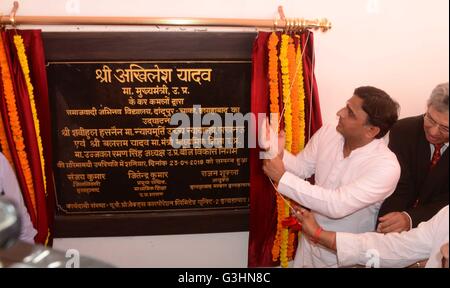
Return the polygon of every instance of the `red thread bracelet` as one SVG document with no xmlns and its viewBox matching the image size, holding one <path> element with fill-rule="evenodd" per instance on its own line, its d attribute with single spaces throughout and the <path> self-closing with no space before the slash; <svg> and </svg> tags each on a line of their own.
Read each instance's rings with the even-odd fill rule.
<svg viewBox="0 0 450 288">
<path fill-rule="evenodd" d="M 321 233 L 324 230 L 319 226 L 316 230 L 312 239 L 312 241 L 315 245 L 316 244 L 319 242 L 319 237 Z"/>
</svg>

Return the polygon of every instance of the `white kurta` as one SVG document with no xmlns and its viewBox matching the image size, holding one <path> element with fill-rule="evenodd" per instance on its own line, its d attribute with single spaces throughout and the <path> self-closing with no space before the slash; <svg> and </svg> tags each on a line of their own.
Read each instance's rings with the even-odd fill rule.
<svg viewBox="0 0 450 288">
<path fill-rule="evenodd" d="M 376 139 L 364 146 L 354 150 L 345 159 L 343 153 L 344 139 L 334 126 L 326 125 L 316 132 L 302 152 L 296 156 L 285 152 L 283 160 L 287 171 L 280 180 L 278 187 L 279 192 L 313 211 L 318 222 L 325 230 L 358 233 L 374 231 L 379 208 L 383 200 L 392 194 L 400 176 L 400 168 L 396 156 L 389 149 L 383 139 Z M 334 252 L 312 243 L 302 237 L 299 244 L 294 263 L 294 267 L 337 267 L 337 257 Z M 310 177 L 315 173 L 315 186 L 300 178 Z"/>
<path fill-rule="evenodd" d="M 440 249 L 443 245 L 449 242 L 449 205 L 443 208 L 432 218 L 429 221 L 420 223 L 417 228 L 400 233 L 390 233 L 386 234 L 372 233 L 356 234 L 340 233 L 336 233 L 336 245 L 337 245 L 339 265 L 344 266 L 355 265 L 355 264 L 379 267 L 405 267 L 424 259 L 429 259 L 426 265 L 429 268 L 435 268 L 442 267 L 442 256 Z"/>
<path fill-rule="evenodd" d="M 0 153 L 0 198 L 5 198 L 12 201 L 15 205 L 21 218 L 21 223 L 22 227 L 21 232 L 19 239 L 25 241 L 29 243 L 34 243 L 34 236 L 36 235 L 36 231 L 33 226 L 31 222 L 30 217 L 25 206 L 21 191 L 18 184 L 17 178 L 8 161 L 2 153 Z"/>
</svg>

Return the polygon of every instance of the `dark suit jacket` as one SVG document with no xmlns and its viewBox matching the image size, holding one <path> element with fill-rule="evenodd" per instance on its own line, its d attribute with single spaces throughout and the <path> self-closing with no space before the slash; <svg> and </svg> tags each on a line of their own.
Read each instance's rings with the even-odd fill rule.
<svg viewBox="0 0 450 288">
<path fill-rule="evenodd" d="M 441 157 L 438 163 L 430 170 L 431 151 L 429 142 L 426 139 L 423 126 L 423 115 L 407 118 L 398 121 L 393 127 L 390 132 L 389 141 L 389 147 L 396 155 L 401 167 L 401 175 L 395 191 L 390 197 L 385 200 L 380 209 L 379 216 L 382 216 L 390 212 L 399 211 L 405 211 L 411 216 L 413 227 L 416 227 L 420 222 L 429 220 L 433 216 L 442 208 L 449 204 L 449 155 L 448 148 Z M 418 205 L 414 207 L 417 199 Z"/>
</svg>

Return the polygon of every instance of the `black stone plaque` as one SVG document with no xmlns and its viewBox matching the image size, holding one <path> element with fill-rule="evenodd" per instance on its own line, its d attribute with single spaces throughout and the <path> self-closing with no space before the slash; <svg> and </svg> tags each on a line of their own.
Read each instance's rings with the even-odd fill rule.
<svg viewBox="0 0 450 288">
<path fill-rule="evenodd" d="M 237 148 L 240 140 L 243 146 L 246 138 L 244 122 L 239 127 L 235 120 L 228 127 L 225 122 L 227 117 L 243 119 L 249 111 L 249 99 L 250 63 L 245 61 L 235 62 L 175 62 L 70 63 L 50 63 L 47 69 L 49 80 L 54 125 L 55 161 L 55 178 L 57 187 L 58 211 L 62 214 L 106 212 L 110 213 L 167 210 L 176 209 L 229 208 L 248 207 L 249 174 L 247 149 Z M 203 134 L 210 125 L 195 125 L 195 116 L 200 123 L 208 112 L 220 117 L 211 133 L 214 138 L 207 139 Z M 187 127 L 179 128 L 178 121 L 171 124 L 171 117 L 177 113 L 182 113 L 189 119 Z M 181 135 L 171 140 L 173 129 Z M 186 139 L 182 139 L 182 133 L 188 133 Z M 178 148 L 171 144 L 178 144 Z"/>
<path fill-rule="evenodd" d="M 169 234 L 241 231 L 248 229 L 249 181 L 248 148 L 236 148 L 247 141 L 248 123 L 226 122 L 228 116 L 237 118 L 250 112 L 251 63 L 248 55 L 254 35 L 227 36 L 236 39 L 223 46 L 233 46 L 233 41 L 247 44 L 237 50 L 242 52 L 209 51 L 203 60 L 192 43 L 218 37 L 213 33 L 199 37 L 199 33 L 174 33 L 182 36 L 184 42 L 180 44 L 175 34 L 169 37 L 164 33 L 112 33 L 108 35 L 93 33 L 48 33 L 43 36 L 47 51 L 53 51 L 54 44 L 72 42 L 79 46 L 84 46 L 84 50 L 74 52 L 67 45 L 68 58 L 64 61 L 60 50 L 49 52 L 47 69 L 52 116 L 54 153 L 54 172 L 57 196 L 56 237 L 67 237 Z M 113 46 L 109 46 L 112 51 L 122 44 L 123 48 L 102 58 L 97 50 L 107 48 L 92 44 L 95 34 Z M 219 117 L 220 123 L 216 122 L 214 138 L 201 137 L 212 123 L 200 123 L 209 112 Z M 151 39 L 159 39 L 157 34 L 166 36 L 166 42 L 150 55 L 144 52 Z M 177 113 L 182 113 L 189 122 L 171 122 Z M 190 138 L 171 138 L 172 132 L 184 132 Z M 134 44 L 139 45 L 136 53 L 123 53 Z M 161 59 L 168 51 L 173 54 L 171 59 Z M 230 59 L 230 55 L 243 55 L 248 56 Z M 117 43 L 114 38 L 129 41 Z M 221 46 L 216 42 L 211 49 Z"/>
</svg>

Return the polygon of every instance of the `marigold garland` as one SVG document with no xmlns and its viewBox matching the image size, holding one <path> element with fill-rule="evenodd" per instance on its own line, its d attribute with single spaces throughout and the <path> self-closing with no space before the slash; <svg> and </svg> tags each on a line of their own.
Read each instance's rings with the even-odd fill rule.
<svg viewBox="0 0 450 288">
<path fill-rule="evenodd" d="M 290 92 L 292 107 L 292 140 L 291 153 L 295 155 L 298 154 L 299 150 L 300 123 L 298 101 L 299 103 L 298 86 L 298 80 L 296 77 L 296 73 L 298 73 L 298 67 L 296 61 L 296 52 L 293 40 L 294 39 L 290 38 L 288 46 L 288 54 L 289 74 L 291 81 L 291 94 Z"/>
<path fill-rule="evenodd" d="M 291 150 L 292 142 L 292 111 L 290 95 L 290 88 L 289 69 L 289 65 L 287 56 L 288 44 L 290 36 L 286 35 L 282 35 L 282 38 L 279 57 L 280 57 L 282 77 L 283 91 L 284 114 L 285 128 L 285 138 L 286 136 L 285 148 L 289 151 Z"/>
<path fill-rule="evenodd" d="M 33 119 L 34 126 L 37 140 L 39 154 L 42 173 L 45 194 L 47 194 L 46 183 L 45 166 L 42 141 L 41 137 L 39 121 L 33 92 L 34 88 L 31 82 L 30 73 L 27 57 L 25 52 L 25 48 L 22 36 L 18 35 L 14 35 L 14 42 L 17 50 L 19 61 L 21 65 L 27 88 L 29 96 L 30 103 Z"/>
<path fill-rule="evenodd" d="M 284 211 L 284 204 L 285 206 L 284 200 L 281 196 L 277 194 L 276 196 L 277 212 L 277 220 L 276 233 L 273 246 L 272 249 L 272 258 L 273 262 L 275 262 L 279 259 L 280 255 L 281 239 L 281 231 L 283 230 L 282 223 L 284 217 L 283 213 L 280 213 L 280 211 Z"/>
<path fill-rule="evenodd" d="M 279 96 L 278 77 L 278 64 L 277 47 L 279 40 L 277 34 L 273 32 L 269 37 L 268 46 L 269 55 L 268 72 L 269 84 L 270 106 L 270 123 L 277 136 L 278 132 Z M 284 216 L 280 211 L 284 211 L 285 204 L 283 198 L 278 194 L 276 195 L 277 209 L 277 224 L 275 236 L 274 241 L 272 248 L 272 259 L 275 263 L 280 256 L 281 236 L 282 238 L 281 232 L 283 228 L 282 223 Z"/>
<path fill-rule="evenodd" d="M 36 200 L 31 171 L 27 155 L 25 151 L 25 145 L 15 99 L 14 91 L 6 55 L 3 39 L 0 36 L 0 63 L 1 75 L 3 83 L 4 93 L 9 119 L 14 141 L 18 156 L 20 165 L 24 175 L 26 185 L 31 199 L 32 209 L 33 215 L 36 216 Z"/>
<path fill-rule="evenodd" d="M 299 96 L 298 100 L 299 114 L 299 122 L 300 132 L 299 141 L 300 139 L 299 146 L 299 151 L 303 150 L 306 140 L 305 135 L 306 129 L 305 102 L 305 94 L 304 83 L 303 72 L 304 74 L 303 67 L 303 60 L 302 58 L 303 54 L 301 46 L 302 44 L 299 38 L 296 56 L 297 70 L 298 68 L 297 75 L 297 81 L 296 81 L 298 88 Z M 300 38 L 299 36 L 296 37 Z"/>
<path fill-rule="evenodd" d="M 278 75 L 278 67 L 277 46 L 279 41 L 277 34 L 273 32 L 270 36 L 268 44 L 269 54 L 268 74 L 269 78 L 269 84 L 270 106 L 271 120 L 270 122 L 274 130 L 276 135 L 278 134 L 278 123 L 279 115 L 278 117 L 279 111 L 279 98 Z"/>
<path fill-rule="evenodd" d="M 12 157 L 10 153 L 9 146 L 7 140 L 7 138 L 5 132 L 5 128 L 1 115 L 0 116 L 0 143 L 2 151 L 2 152 L 12 167 L 14 167 L 13 160 L 12 162 Z"/>
<path fill-rule="evenodd" d="M 281 239 L 280 257 L 280 261 L 281 267 L 285 268 L 288 267 L 288 263 L 290 259 L 288 257 L 288 250 L 289 230 L 287 227 L 282 230 Z M 283 215 L 282 213 L 284 219 L 288 217 L 289 217 L 290 211 L 290 207 L 286 204 L 284 207 Z"/>
<path fill-rule="evenodd" d="M 295 249 L 295 245 L 296 234 L 298 234 L 294 231 L 289 231 L 288 242 L 288 252 L 287 250 L 288 259 L 291 260 L 294 258 Z"/>
<path fill-rule="evenodd" d="M 295 70 L 295 73 L 291 73 L 294 82 L 292 85 L 291 95 L 293 111 L 293 137 L 292 152 L 294 155 L 299 153 L 304 148 L 305 142 L 305 95 L 303 79 L 303 70 L 302 53 L 300 37 L 299 35 L 294 35 L 298 38 L 298 45 L 296 53 L 294 46 L 295 45 L 289 46 L 288 54 L 294 55 L 288 59 L 295 58 L 295 66 L 292 65 Z M 301 235 L 301 231 L 290 231 L 288 243 L 288 257 L 293 258 L 295 252 L 294 249 L 295 247 L 296 233 L 299 241 Z"/>
<path fill-rule="evenodd" d="M 291 37 L 284 34 L 281 38 L 280 54 L 279 56 L 281 64 L 281 68 L 283 89 L 282 88 L 283 94 L 282 94 L 284 106 L 284 114 L 285 134 L 286 140 L 285 147 L 287 151 L 291 151 L 292 145 L 292 108 L 290 80 L 289 69 L 288 47 Z M 288 267 L 288 245 L 289 233 L 288 228 L 283 228 L 281 232 L 280 255 L 280 261 L 282 267 Z M 289 216 L 289 208 L 286 204 L 284 210 L 279 210 L 279 214 L 283 214 L 283 219 Z"/>
<path fill-rule="evenodd" d="M 292 125 L 291 123 L 292 131 L 292 138 L 291 149 L 287 150 L 295 155 L 299 152 L 299 148 L 300 126 L 299 121 L 298 92 L 298 82 L 296 78 L 297 69 L 298 69 L 296 61 L 296 52 L 294 43 L 293 39 L 289 36 L 288 48 L 287 53 L 289 69 L 289 76 L 291 83 L 290 95 L 292 114 Z M 294 244 L 295 236 L 296 232 L 289 230 L 289 235 L 287 241 L 287 248 L 288 246 L 287 255 L 287 259 L 293 259 L 294 253 Z M 289 212 L 285 217 L 290 217 Z"/>
<path fill-rule="evenodd" d="M 48 227 L 47 231 L 47 235 L 46 239 L 44 243 L 44 246 L 48 247 L 49 242 L 50 240 L 50 236 L 52 235 L 50 230 Z"/>
<path fill-rule="evenodd" d="M 285 149 L 292 153 L 296 154 L 304 148 L 305 142 L 305 94 L 303 80 L 303 70 L 301 42 L 296 50 L 293 39 L 287 35 L 282 35 L 280 49 L 279 57 L 281 65 L 282 83 L 282 94 L 284 105 L 284 118 L 286 138 L 286 142 Z M 289 203 L 285 202 L 284 198 L 278 194 L 276 195 L 277 207 L 277 222 L 276 233 L 272 250 L 272 259 L 274 262 L 280 259 L 281 267 L 288 267 L 288 261 L 292 260 L 295 252 L 296 230 L 284 227 L 282 223 L 290 217 Z M 278 64 L 276 56 L 276 47 L 278 43 L 278 36 L 273 32 L 269 38 L 268 46 L 269 50 L 269 71 L 270 113 L 279 113 L 280 109 L 278 100 L 279 96 L 278 79 Z M 278 125 L 272 125 L 275 130 L 278 130 Z M 298 237 L 301 236 L 299 231 Z M 271 120 L 272 124 L 275 122 Z"/>
</svg>

